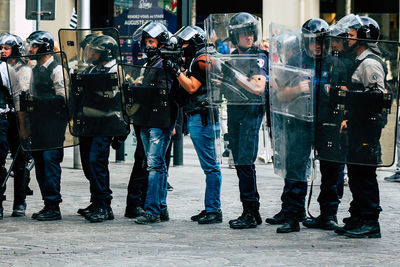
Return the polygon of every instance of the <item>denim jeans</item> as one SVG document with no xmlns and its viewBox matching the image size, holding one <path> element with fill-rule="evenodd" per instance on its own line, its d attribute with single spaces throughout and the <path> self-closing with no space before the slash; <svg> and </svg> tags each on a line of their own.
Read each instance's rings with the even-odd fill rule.
<svg viewBox="0 0 400 267">
<path fill-rule="evenodd" d="M 63 159 L 63 148 L 58 149 L 49 150 L 41 151 L 35 151 L 31 153 L 35 161 L 35 166 L 36 176 L 45 205 L 48 206 L 58 205 L 62 201 L 60 192 L 61 174 L 62 171 L 60 165 Z"/>
<path fill-rule="evenodd" d="M 159 217 L 161 211 L 167 208 L 166 198 L 167 196 L 167 180 L 168 174 L 165 160 L 165 156 L 172 134 L 172 129 L 166 129 L 142 127 L 141 130 L 141 137 L 144 147 L 146 153 L 148 170 L 149 171 L 147 192 L 145 201 L 144 210 L 151 215 Z"/>
<path fill-rule="evenodd" d="M 220 196 L 222 177 L 220 167 L 217 159 L 214 140 L 215 134 L 219 135 L 219 121 L 214 125 L 209 118 L 206 127 L 202 123 L 201 114 L 195 114 L 193 115 L 188 115 L 188 127 L 191 138 L 202 168 L 206 176 L 206 188 L 204 204 L 206 212 L 215 212 L 220 210 L 221 203 L 220 202 Z"/>
</svg>

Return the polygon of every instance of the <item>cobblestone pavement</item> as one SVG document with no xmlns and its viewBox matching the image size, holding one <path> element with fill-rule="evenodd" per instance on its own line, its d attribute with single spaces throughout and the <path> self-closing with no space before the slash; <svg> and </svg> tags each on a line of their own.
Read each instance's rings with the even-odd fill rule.
<svg viewBox="0 0 400 267">
<path fill-rule="evenodd" d="M 202 210 L 205 185 L 205 179 L 190 141 L 185 136 L 184 167 L 171 167 L 169 181 L 175 189 L 167 195 L 171 221 L 148 226 L 137 225 L 130 219 L 123 217 L 125 207 L 126 189 L 132 163 L 111 163 L 110 167 L 114 199 L 112 205 L 116 217 L 113 221 L 97 224 L 90 223 L 76 214 L 77 209 L 86 206 L 89 201 L 89 186 L 81 170 L 72 169 L 72 149 L 66 149 L 62 179 L 63 202 L 61 206 L 63 220 L 54 222 L 40 222 L 29 219 L 32 213 L 41 209 L 42 203 L 38 187 L 33 172 L 31 185 L 35 194 L 28 197 L 27 217 L 15 218 L 10 217 L 12 206 L 12 178 L 8 185 L 8 199 L 5 203 L 4 220 L 0 222 L 0 266 L 76 266 L 81 265 L 102 266 L 299 266 L 303 265 L 314 266 L 400 266 L 400 237 L 400 183 L 384 182 L 383 177 L 390 175 L 393 168 L 382 169 L 378 172 L 383 210 L 381 217 L 382 239 L 351 239 L 326 231 L 302 228 L 300 232 L 287 234 L 276 234 L 276 226 L 263 224 L 255 229 L 245 230 L 236 230 L 230 229 L 227 222 L 241 214 L 241 209 L 235 172 L 223 164 L 222 205 L 224 223 L 215 225 L 201 225 L 190 221 L 190 216 Z M 261 213 L 263 217 L 274 215 L 280 208 L 280 196 L 284 181 L 273 174 L 272 165 L 257 165 L 258 185 L 261 198 Z M 351 196 L 347 186 L 338 217 L 341 219 L 348 216 L 347 210 Z M 318 178 L 315 185 L 311 211 L 315 216 L 318 212 L 317 196 L 319 189 Z"/>
</svg>

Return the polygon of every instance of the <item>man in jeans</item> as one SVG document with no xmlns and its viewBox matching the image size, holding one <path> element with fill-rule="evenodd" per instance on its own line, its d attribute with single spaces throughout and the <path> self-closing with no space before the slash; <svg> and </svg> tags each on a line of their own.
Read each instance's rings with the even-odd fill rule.
<svg viewBox="0 0 400 267">
<path fill-rule="evenodd" d="M 204 32 L 200 27 L 194 26 L 187 26 L 175 34 L 184 49 L 185 61 L 189 63 L 188 70 L 186 75 L 180 72 L 180 68 L 175 62 L 167 61 L 166 64 L 171 71 L 175 73 L 178 81 L 187 94 L 187 98 L 184 104 L 184 111 L 187 116 L 189 133 L 198 156 L 202 168 L 206 176 L 206 189 L 204 203 L 205 209 L 198 214 L 191 217 L 191 221 L 196 221 L 200 224 L 222 223 L 222 217 L 220 195 L 222 178 L 219 164 L 217 160 L 214 139 L 214 135 L 217 129 L 219 135 L 219 123 L 217 114 L 208 107 L 205 67 L 207 63 L 206 57 L 206 53 L 214 52 L 213 48 L 209 49 L 213 51 L 207 51 L 206 44 L 207 40 Z"/>
<path fill-rule="evenodd" d="M 146 53 L 147 59 L 146 67 L 143 74 L 143 84 L 148 82 L 164 84 L 167 88 L 160 87 L 156 93 L 158 97 L 149 98 L 145 98 L 139 109 L 134 115 L 133 119 L 136 125 L 140 126 L 140 137 L 143 143 L 145 153 L 147 158 L 148 182 L 147 192 L 144 207 L 145 213 L 134 220 L 139 224 L 150 224 L 169 220 L 166 200 L 167 194 L 167 178 L 168 174 L 165 159 L 166 152 L 171 139 L 173 129 L 175 125 L 177 106 L 169 97 L 173 82 L 173 77 L 166 74 L 163 68 L 163 60 L 160 55 L 159 50 L 169 42 L 169 33 L 165 26 L 158 22 L 149 22 L 137 30 L 134 34 L 134 39 L 140 40 L 142 51 Z M 144 94 L 149 92 L 140 92 Z M 154 69 L 160 69 L 159 71 Z M 167 91 L 162 94 L 163 91 Z"/>
</svg>

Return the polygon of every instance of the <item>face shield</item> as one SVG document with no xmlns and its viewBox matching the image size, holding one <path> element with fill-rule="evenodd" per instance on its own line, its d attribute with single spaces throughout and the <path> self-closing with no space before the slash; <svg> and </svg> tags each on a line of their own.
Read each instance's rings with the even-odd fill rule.
<svg viewBox="0 0 400 267">
<path fill-rule="evenodd" d="M 83 61 L 88 64 L 94 64 L 98 63 L 101 58 L 101 56 L 103 52 L 104 51 L 96 47 L 89 43 L 85 48 L 83 51 Z"/>
</svg>

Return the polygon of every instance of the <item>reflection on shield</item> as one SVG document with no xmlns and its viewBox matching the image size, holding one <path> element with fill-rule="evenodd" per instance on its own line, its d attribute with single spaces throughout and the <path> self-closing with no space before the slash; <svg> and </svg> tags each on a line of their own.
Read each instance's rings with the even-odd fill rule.
<svg viewBox="0 0 400 267">
<path fill-rule="evenodd" d="M 114 28 L 107 28 L 103 29 L 78 29 L 76 30 L 64 29 L 59 30 L 59 37 L 61 49 L 66 54 L 66 69 L 69 73 L 70 81 L 66 84 L 68 109 L 72 122 L 70 125 L 71 131 L 74 136 L 122 136 L 128 133 L 127 123 L 123 119 L 121 90 L 118 81 L 118 77 L 117 64 L 121 61 L 118 31 Z"/>
<path fill-rule="evenodd" d="M 395 42 L 381 41 L 375 42 L 363 40 L 357 40 L 357 42 L 364 42 L 368 48 L 365 57 L 356 59 L 356 55 L 351 53 L 332 51 L 335 57 L 342 67 L 333 72 L 333 76 L 340 76 L 342 71 L 346 73 L 347 77 L 331 83 L 328 90 L 320 90 L 318 107 L 316 139 L 316 155 L 318 159 L 339 162 L 375 166 L 389 166 L 393 164 L 395 153 L 395 134 L 397 121 L 398 93 L 398 76 L 399 70 L 398 65 L 399 43 Z M 356 80 L 353 73 L 364 60 L 368 60 L 368 66 L 377 65 L 377 71 L 370 74 L 370 77 L 364 77 L 374 86 L 367 88 Z M 342 37 L 326 37 L 330 43 L 337 42 L 347 43 L 351 40 Z M 322 64 L 328 59 L 322 58 Z M 322 79 L 324 73 L 318 73 Z"/>
<path fill-rule="evenodd" d="M 122 84 L 123 94 L 124 116 L 126 120 L 135 124 L 146 127 L 168 128 L 171 124 L 170 117 L 164 114 L 170 114 L 169 96 L 169 92 L 167 84 L 167 74 L 164 68 L 149 67 L 120 64 L 118 69 L 119 69 L 120 84 Z"/>
<path fill-rule="evenodd" d="M 265 97 L 265 93 L 257 94 L 260 89 L 256 83 L 257 76 L 261 75 L 265 76 L 263 52 L 259 52 L 254 48 L 256 44 L 252 47 L 256 53 L 248 54 L 239 54 L 235 52 L 231 54 L 210 53 L 211 49 L 207 49 L 207 63 L 206 72 L 209 101 L 214 120 L 220 118 L 221 132 L 222 139 L 220 136 L 220 131 L 215 131 L 215 141 L 218 158 L 222 161 L 222 157 L 229 157 L 229 165 L 250 165 L 254 164 L 259 154 L 263 157 L 267 147 L 262 148 L 267 144 L 267 130 L 266 122 L 264 118 L 266 101 Z M 234 14 L 211 14 L 205 21 L 205 27 L 210 44 L 214 45 L 217 42 L 225 42 L 229 41 L 229 37 L 230 21 Z M 235 25 L 235 27 L 243 32 L 247 29 L 247 34 L 253 34 L 255 41 L 261 40 L 261 20 L 256 17 L 252 24 L 240 25 Z M 259 140 L 264 141 L 259 145 Z M 264 159 L 263 163 L 269 162 Z"/>
<path fill-rule="evenodd" d="M 67 129 L 67 124 L 69 120 L 65 97 L 64 76 L 68 74 L 63 72 L 62 61 L 63 56 L 61 52 L 55 53 L 48 53 L 16 58 L 9 58 L 7 64 L 14 104 L 16 110 L 18 122 L 18 128 L 22 146 L 24 150 L 31 151 L 55 149 L 73 145 L 73 139 Z"/>
<path fill-rule="evenodd" d="M 315 74 L 315 57 L 310 57 L 303 48 L 305 43 L 314 40 L 309 35 L 305 41 L 300 30 L 293 30 L 277 24 L 271 24 L 270 29 L 270 55 L 269 92 L 271 119 L 271 124 L 272 144 L 274 152 L 274 170 L 276 174 L 286 179 L 301 181 L 306 181 L 307 176 L 313 176 L 314 161 L 311 153 L 314 141 L 314 130 L 316 91 L 319 84 Z"/>
</svg>

